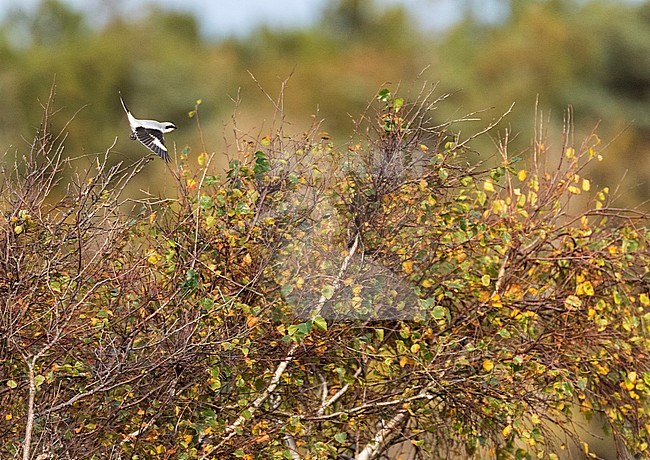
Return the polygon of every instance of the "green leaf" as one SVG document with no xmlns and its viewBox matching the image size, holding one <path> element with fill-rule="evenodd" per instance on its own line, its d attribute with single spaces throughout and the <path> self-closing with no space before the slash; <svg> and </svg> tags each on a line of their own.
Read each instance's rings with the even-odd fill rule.
<svg viewBox="0 0 650 460">
<path fill-rule="evenodd" d="M 270 166 L 265 153 L 261 151 L 257 151 L 254 155 L 255 155 L 255 159 L 254 172 L 256 178 L 258 178 L 269 170 Z"/>
<path fill-rule="evenodd" d="M 236 210 L 237 214 L 241 215 L 245 215 L 250 214 L 250 208 L 248 204 L 244 203 L 238 203 L 236 207 Z"/>
<path fill-rule="evenodd" d="M 214 301 L 212 299 L 208 298 L 204 298 L 200 300 L 199 304 L 201 307 L 202 308 L 206 310 L 210 310 L 214 305 Z"/>
<path fill-rule="evenodd" d="M 287 328 L 287 335 L 296 342 L 300 340 L 310 333 L 314 322 L 310 320 L 296 325 L 289 325 Z"/>
<path fill-rule="evenodd" d="M 511 333 L 507 330 L 506 329 L 502 329 L 498 331 L 498 335 L 504 338 L 509 338 L 511 337 Z"/>
<path fill-rule="evenodd" d="M 442 306 L 439 305 L 435 306 L 432 312 L 432 315 L 434 319 L 439 320 L 444 318 L 445 316 L 445 308 Z"/>
<path fill-rule="evenodd" d="M 204 211 L 210 210 L 213 207 L 214 203 L 212 198 L 208 196 L 202 195 L 199 201 L 200 208 Z"/>
<path fill-rule="evenodd" d="M 377 99 L 381 102 L 387 102 L 389 101 L 391 97 L 391 93 L 389 89 L 385 88 L 378 92 Z"/>
<path fill-rule="evenodd" d="M 489 286 L 491 282 L 491 278 L 490 275 L 486 274 L 481 277 L 481 284 L 486 287 L 488 287 Z"/>
<path fill-rule="evenodd" d="M 326 331 L 327 329 L 327 323 L 325 319 L 321 316 L 319 315 L 312 319 L 314 325 L 320 329 Z"/>
<path fill-rule="evenodd" d="M 504 167 L 500 165 L 500 167 L 495 168 L 490 171 L 490 177 L 496 182 L 502 177 L 504 176 L 506 171 Z"/>
<path fill-rule="evenodd" d="M 297 331 L 300 335 L 306 335 L 310 333 L 311 331 L 313 323 L 314 322 L 310 320 L 303 323 L 299 323 Z"/>
<path fill-rule="evenodd" d="M 280 292 L 283 297 L 286 297 L 291 294 L 294 288 L 294 287 L 291 283 L 287 283 L 287 284 L 282 285 L 280 289 Z"/>
<path fill-rule="evenodd" d="M 187 290 L 191 290 L 196 289 L 199 283 L 199 279 L 198 275 L 196 271 L 192 269 L 191 269 L 186 272 L 186 278 L 184 282 L 182 287 Z"/>
<path fill-rule="evenodd" d="M 60 294 L 62 290 L 60 281 L 53 280 L 49 282 L 49 286 L 52 291 Z"/>
<path fill-rule="evenodd" d="M 346 441 L 347 437 L 347 433 L 339 433 L 334 436 L 334 438 L 335 440 L 340 443 L 344 443 Z"/>
<path fill-rule="evenodd" d="M 205 177 L 204 182 L 205 185 L 210 186 L 215 184 L 219 182 L 219 177 L 213 175 L 209 175 Z"/>
<path fill-rule="evenodd" d="M 465 187 L 467 187 L 473 184 L 474 180 L 472 176 L 463 176 L 460 180 L 461 185 L 462 185 Z"/>
<path fill-rule="evenodd" d="M 215 226 L 217 222 L 217 219 L 213 216 L 207 216 L 205 220 L 206 227 L 209 229 Z"/>
<path fill-rule="evenodd" d="M 329 300 L 333 297 L 334 293 L 334 287 L 330 285 L 327 285 L 322 288 L 321 293 L 321 294 L 325 299 Z"/>
<path fill-rule="evenodd" d="M 444 168 L 440 168 L 438 172 L 438 175 L 440 179 L 444 182 L 448 178 L 449 174 L 447 170 Z"/>
</svg>

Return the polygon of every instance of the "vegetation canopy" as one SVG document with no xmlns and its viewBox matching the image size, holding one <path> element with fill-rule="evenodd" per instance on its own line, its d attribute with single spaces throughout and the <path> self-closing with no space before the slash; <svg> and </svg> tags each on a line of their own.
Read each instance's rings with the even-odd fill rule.
<svg viewBox="0 0 650 460">
<path fill-rule="evenodd" d="M 509 155 L 509 132 L 497 135 L 498 166 L 470 165 L 465 156 L 475 140 L 493 129 L 499 119 L 469 135 L 460 128 L 470 117 L 440 122 L 436 110 L 448 97 L 428 84 L 410 98 L 382 88 L 356 123 L 356 136 L 338 148 L 317 122 L 303 135 L 286 134 L 281 93 L 274 103 L 276 118 L 261 137 L 238 135 L 228 147 L 228 169 L 219 173 L 213 165 L 221 153 L 181 151 L 168 172 L 178 186 L 174 199 L 129 198 L 124 189 L 152 158 L 112 164 L 111 148 L 93 158 L 93 167 L 76 171 L 62 155 L 66 133 L 49 131 L 55 111 L 52 91 L 32 146 L 2 167 L 0 265 L 0 433 L 2 458 L 64 458 L 293 459 L 340 458 L 373 459 L 409 451 L 418 459 L 491 454 L 500 458 L 556 458 L 573 446 L 592 452 L 576 435 L 575 413 L 596 418 L 614 437 L 620 458 L 646 451 L 650 440 L 650 367 L 648 357 L 650 324 L 648 220 L 641 212 L 609 207 L 609 188 L 596 188 L 582 172 L 588 163 L 601 160 L 601 144 L 596 134 L 574 144 L 568 112 L 562 139 L 547 139 L 538 125 L 526 158 Z M 202 136 L 199 100 L 190 114 Z"/>
</svg>

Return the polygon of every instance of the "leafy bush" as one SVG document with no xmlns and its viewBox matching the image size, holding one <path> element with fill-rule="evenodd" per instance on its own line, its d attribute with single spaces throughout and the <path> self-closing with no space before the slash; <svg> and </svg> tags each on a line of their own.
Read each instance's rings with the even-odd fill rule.
<svg viewBox="0 0 650 460">
<path fill-rule="evenodd" d="M 502 164 L 487 171 L 462 160 L 473 139 L 497 124 L 466 138 L 453 122 L 435 123 L 433 114 L 446 97 L 427 87 L 410 102 L 384 89 L 357 123 L 358 137 L 342 148 L 335 147 L 317 123 L 301 137 L 286 136 L 281 109 L 267 137 L 236 139 L 227 171 L 217 175 L 211 166 L 216 154 L 200 153 L 195 161 L 184 150 L 170 174 L 178 184 L 176 199 L 126 198 L 125 187 L 152 158 L 109 167 L 110 147 L 90 168 L 68 175 L 70 163 L 62 157 L 65 134 L 48 132 L 54 111 L 51 98 L 32 146 L 14 165 L 4 165 L 1 204 L 3 210 L 0 273 L 1 338 L 2 456 L 29 458 L 372 458 L 412 448 L 423 458 L 496 452 L 502 458 L 560 455 L 568 438 L 579 444 L 571 421 L 573 412 L 599 416 L 615 437 L 620 456 L 645 451 L 650 440 L 648 237 L 647 215 L 608 207 L 608 188 L 598 189 L 580 174 L 587 163 L 600 159 L 596 135 L 573 146 L 568 122 L 560 145 L 536 136 L 529 159 L 509 156 L 507 131 L 498 145 Z M 586 197 L 587 211 L 578 211 L 574 199 Z"/>
</svg>

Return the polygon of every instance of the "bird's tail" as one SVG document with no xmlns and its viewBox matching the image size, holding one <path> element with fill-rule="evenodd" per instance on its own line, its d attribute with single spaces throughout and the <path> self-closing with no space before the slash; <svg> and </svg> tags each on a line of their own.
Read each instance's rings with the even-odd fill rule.
<svg viewBox="0 0 650 460">
<path fill-rule="evenodd" d="M 124 109 L 127 114 L 130 114 L 130 112 L 127 107 L 122 97 L 121 92 L 118 91 L 120 98 L 121 103 Z"/>
</svg>

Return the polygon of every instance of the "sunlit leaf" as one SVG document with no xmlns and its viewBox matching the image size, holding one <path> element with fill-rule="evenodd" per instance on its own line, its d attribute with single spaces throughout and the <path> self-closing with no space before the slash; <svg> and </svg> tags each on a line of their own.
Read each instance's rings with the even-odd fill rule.
<svg viewBox="0 0 650 460">
<path fill-rule="evenodd" d="M 313 324 L 320 329 L 326 331 L 327 329 L 327 322 L 322 316 L 318 315 L 312 319 L 313 323 Z"/>
</svg>

